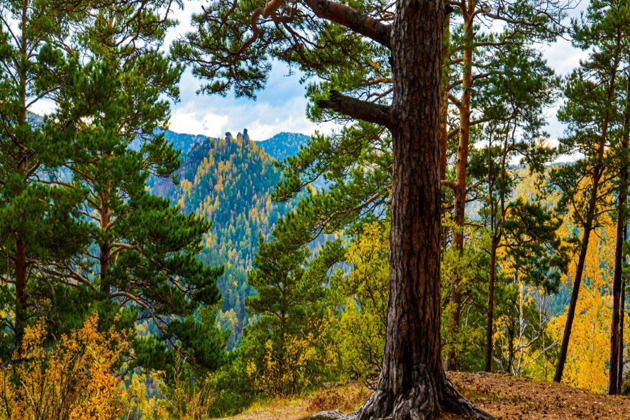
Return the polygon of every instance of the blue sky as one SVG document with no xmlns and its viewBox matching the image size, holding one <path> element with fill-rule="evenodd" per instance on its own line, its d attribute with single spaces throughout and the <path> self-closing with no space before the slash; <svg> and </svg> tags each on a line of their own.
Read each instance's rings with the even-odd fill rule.
<svg viewBox="0 0 630 420">
<path fill-rule="evenodd" d="M 228 131 L 237 132 L 246 127 L 253 139 L 263 140 L 283 131 L 311 134 L 317 129 L 327 133 L 334 128 L 330 125 L 319 127 L 308 120 L 305 115 L 307 102 L 305 98 L 305 86 L 299 84 L 299 73 L 288 76 L 289 70 L 283 63 L 275 63 L 267 88 L 260 92 L 256 100 L 237 98 L 230 94 L 226 98 L 216 95 L 196 95 L 200 82 L 193 77 L 190 71 L 186 72 L 181 83 L 181 101 L 174 105 L 170 127 L 173 131 L 217 137 Z M 566 75 L 579 64 L 579 60 L 585 57 L 584 53 L 573 48 L 569 42 L 561 39 L 551 45 L 540 46 L 551 67 L 560 75 Z M 169 36 L 169 41 L 190 30 L 190 18 L 194 12 L 199 11 L 204 1 L 185 1 L 185 8 L 176 12 L 176 17 L 181 23 Z M 561 103 L 546 111 L 549 123 L 548 131 L 553 139 L 561 136 L 564 128 L 556 119 L 555 115 Z M 583 0 L 570 15 L 577 16 L 580 11 L 586 8 L 588 1 Z"/>
<path fill-rule="evenodd" d="M 212 137 L 218 137 L 229 131 L 235 133 L 247 128 L 252 138 L 256 140 L 264 140 L 282 131 L 295 132 L 311 135 L 316 129 L 326 133 L 335 129 L 331 122 L 323 126 L 318 126 L 307 119 L 305 115 L 307 101 L 305 97 L 305 86 L 299 83 L 300 74 L 295 71 L 289 76 L 289 69 L 283 63 L 275 63 L 266 88 L 258 94 L 257 99 L 235 98 L 232 94 L 225 97 L 217 95 L 196 94 L 201 82 L 192 76 L 191 72 L 187 69 L 180 83 L 181 97 L 179 102 L 173 105 L 170 127 L 173 131 L 191 134 L 200 134 Z M 569 41 L 561 39 L 552 44 L 540 47 L 550 66 L 560 75 L 565 75 L 578 66 L 580 60 L 586 57 L 585 53 L 572 47 Z M 165 49 L 173 40 L 191 30 L 190 22 L 192 14 L 199 11 L 206 0 L 184 0 L 184 9 L 175 11 L 174 16 L 180 23 L 167 36 Z M 564 126 L 556 120 L 556 113 L 561 104 L 557 104 L 546 112 L 549 123 L 547 130 L 553 140 L 563 135 Z M 43 100 L 37 103 L 31 110 L 42 115 L 51 111 L 53 106 L 51 102 Z M 571 12 L 570 16 L 577 16 L 588 4 L 588 0 L 582 0 L 576 9 Z"/>
<path fill-rule="evenodd" d="M 256 140 L 263 140 L 283 131 L 312 134 L 318 127 L 307 119 L 305 115 L 307 101 L 305 97 L 305 86 L 299 84 L 300 74 L 295 71 L 290 76 L 288 67 L 282 63 L 275 63 L 266 87 L 263 91 L 259 92 L 255 101 L 247 98 L 236 98 L 231 94 L 224 98 L 218 95 L 196 94 L 201 82 L 192 76 L 188 69 L 185 73 L 180 84 L 181 101 L 173 106 L 170 129 L 177 132 L 206 135 L 212 137 L 219 137 L 227 131 L 235 133 L 247 128 L 252 138 Z M 175 12 L 175 17 L 181 24 L 168 36 L 167 43 L 191 30 L 190 21 L 192 14 L 200 11 L 205 0 L 184 1 L 185 8 Z M 330 131 L 330 126 L 320 127 L 320 131 Z"/>
</svg>

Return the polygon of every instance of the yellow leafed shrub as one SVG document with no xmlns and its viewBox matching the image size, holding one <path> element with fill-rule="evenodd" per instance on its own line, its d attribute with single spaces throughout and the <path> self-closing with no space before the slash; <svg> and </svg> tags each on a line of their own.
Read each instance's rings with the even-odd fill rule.
<svg viewBox="0 0 630 420">
<path fill-rule="evenodd" d="M 122 380 L 112 373 L 129 346 L 128 337 L 112 328 L 106 335 L 98 331 L 98 314 L 92 314 L 85 322 L 82 328 L 60 338 L 54 348 L 45 348 L 46 329 L 43 320 L 25 330 L 22 346 L 15 353 L 10 363 L 5 363 L 0 372 L 0 395 L 1 417 L 5 419 L 44 419 L 48 420 L 61 419 L 118 419 L 124 410 L 124 395 L 119 392 L 123 386 Z"/>
</svg>

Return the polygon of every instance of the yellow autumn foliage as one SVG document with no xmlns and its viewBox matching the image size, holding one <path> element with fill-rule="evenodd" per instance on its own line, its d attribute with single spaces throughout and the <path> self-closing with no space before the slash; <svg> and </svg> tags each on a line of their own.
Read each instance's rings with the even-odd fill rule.
<svg viewBox="0 0 630 420">
<path fill-rule="evenodd" d="M 571 335 L 563 381 L 575 386 L 597 392 L 605 392 L 608 385 L 608 365 L 610 354 L 610 324 L 612 316 L 612 281 L 614 262 L 614 248 L 616 237 L 614 223 L 607 218 L 603 218 L 600 225 L 595 234 L 590 236 L 583 280 L 576 308 L 576 312 Z M 552 319 L 550 327 L 557 339 L 561 341 L 566 318 L 566 310 L 562 314 Z M 571 264 L 568 274 L 570 278 L 574 278 L 576 264 Z"/>
<path fill-rule="evenodd" d="M 15 353 L 11 362 L 5 363 L 0 371 L 0 416 L 4 419 L 68 419 L 72 420 L 85 419 L 105 420 L 119 418 L 123 412 L 125 401 L 120 396 L 122 380 L 112 373 L 123 355 L 128 349 L 129 338 L 112 328 L 106 335 L 98 331 L 98 314 L 92 314 L 85 322 L 82 328 L 67 335 L 62 335 L 53 349 L 48 349 L 43 345 L 47 334 L 43 320 L 31 327 L 26 328 L 22 345 Z"/>
<path fill-rule="evenodd" d="M 248 363 L 246 370 L 248 377 L 254 382 L 255 386 L 268 395 L 284 395 L 293 394 L 308 388 L 320 379 L 317 374 L 325 366 L 330 366 L 336 364 L 336 354 L 332 349 L 322 344 L 323 336 L 319 334 L 311 332 L 303 336 L 287 335 L 282 343 L 281 348 L 275 348 L 272 340 L 266 341 L 264 349 L 264 366 L 260 367 L 253 362 Z M 316 328 L 321 331 L 327 327 L 322 325 Z"/>
<path fill-rule="evenodd" d="M 610 328 L 612 316 L 612 294 L 616 235 L 616 228 L 614 219 L 599 209 L 601 215 L 597 221 L 596 228 L 590 235 L 584 270 L 583 278 L 577 303 L 564 373 L 563 381 L 573 386 L 603 393 L 607 391 L 609 374 L 608 369 L 610 354 Z M 550 330 L 559 342 L 562 338 L 563 332 L 566 321 L 566 311 L 552 319 L 550 325 Z M 576 251 L 573 262 L 569 266 L 568 278 L 571 282 L 575 277 L 578 255 Z M 577 228 L 570 223 L 565 226 L 566 236 Z M 613 209 L 612 197 L 608 197 L 607 202 L 601 205 Z M 624 328 L 624 335 L 628 337 L 628 323 Z M 571 213 L 577 210 L 572 208 Z"/>
<path fill-rule="evenodd" d="M 343 309 L 339 314 L 333 331 L 334 341 L 338 344 L 342 369 L 363 381 L 370 382 L 380 370 L 385 342 L 389 277 L 389 228 L 376 223 L 369 223 L 364 226 L 360 235 L 351 242 L 346 253 L 346 262 L 352 267 L 352 271 L 335 282 L 333 287 L 344 297 Z"/>
</svg>

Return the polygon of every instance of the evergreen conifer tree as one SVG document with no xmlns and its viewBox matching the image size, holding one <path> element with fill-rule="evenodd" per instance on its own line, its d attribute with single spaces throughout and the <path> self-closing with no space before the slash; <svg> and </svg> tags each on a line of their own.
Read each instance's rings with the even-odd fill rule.
<svg viewBox="0 0 630 420">
<path fill-rule="evenodd" d="M 612 144 L 619 144 L 623 129 L 625 94 L 622 78 L 622 69 L 627 66 L 628 32 L 630 26 L 627 2 L 615 2 L 595 0 L 590 2 L 588 9 L 582 17 L 573 21 L 571 32 L 575 46 L 590 51 L 588 59 L 569 75 L 565 83 L 566 103 L 558 115 L 560 119 L 568 124 L 567 136 L 561 140 L 560 151 L 567 154 L 580 154 L 584 157 L 574 164 L 558 168 L 554 174 L 555 182 L 563 193 L 563 203 L 574 209 L 574 224 L 581 228 L 581 237 L 575 241 L 578 257 L 570 304 L 568 310 L 554 381 L 561 382 L 570 341 L 571 331 L 588 251 L 589 239 L 600 218 L 607 210 L 604 198 L 610 195 L 613 185 L 606 174 L 613 174 L 610 161 L 613 155 L 605 152 Z M 620 286 L 615 284 L 615 289 L 620 292 Z"/>
<path fill-rule="evenodd" d="M 82 192 L 58 186 L 52 187 L 49 181 L 58 175 L 59 168 L 70 151 L 66 136 L 67 128 L 51 118 L 34 115 L 33 109 L 45 100 L 55 105 L 58 93 L 67 81 L 56 76 L 67 65 L 68 57 L 64 49 L 70 37 L 73 14 L 68 12 L 62 3 L 35 0 L 21 1 L 0 1 L 0 120 L 0 236 L 0 247 L 3 257 L 0 265 L 4 296 L 3 302 L 9 317 L 2 320 L 2 332 L 10 332 L 3 339 L 2 349 L 11 355 L 10 341 L 15 349 L 19 344 L 25 327 L 33 318 L 34 310 L 40 313 L 45 312 L 50 290 L 56 290 L 68 279 L 48 274 L 50 266 L 60 261 L 70 261 L 82 247 L 86 239 L 82 221 L 78 220 L 78 205 L 83 198 Z"/>
<path fill-rule="evenodd" d="M 174 346 L 191 363 L 207 369 L 216 369 L 224 359 L 225 334 L 217 329 L 212 314 L 221 298 L 216 281 L 223 267 L 209 267 L 198 259 L 204 235 L 211 225 L 195 214 L 184 215 L 166 199 L 151 195 L 145 188 L 148 176 L 170 177 L 179 166 L 178 153 L 159 130 L 167 126 L 171 100 L 177 100 L 177 84 L 182 71 L 160 50 L 166 30 L 173 25 L 167 13 L 168 2 L 122 2 L 114 4 L 90 5 L 81 11 L 81 26 L 75 34 L 75 56 L 64 72 L 70 82 L 59 92 L 60 106 L 54 117 L 72 130 L 72 155 L 63 165 L 72 175 L 72 179 L 62 185 L 87 193 L 81 208 L 81 218 L 89 223 L 88 232 L 90 243 L 77 260 L 59 266 L 59 271 L 99 296 L 103 322 L 122 310 L 128 327 L 141 320 L 150 320 L 152 336 L 136 340 L 136 363 L 149 368 L 163 369 L 175 357 Z"/>
</svg>

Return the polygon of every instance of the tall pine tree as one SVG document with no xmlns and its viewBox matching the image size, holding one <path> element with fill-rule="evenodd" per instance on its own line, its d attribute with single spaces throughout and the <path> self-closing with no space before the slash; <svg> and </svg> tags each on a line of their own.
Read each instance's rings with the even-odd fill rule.
<svg viewBox="0 0 630 420">
<path fill-rule="evenodd" d="M 391 417 L 402 418 L 436 418 L 441 407 L 454 412 L 479 417 L 488 417 L 457 393 L 444 374 L 440 352 L 440 214 L 439 142 L 440 83 L 445 6 L 442 1 L 397 0 L 395 4 L 385 5 L 379 1 L 359 1 L 351 6 L 330 0 L 274 1 L 267 2 L 211 1 L 195 19 L 196 31 L 175 50 L 186 60 L 196 65 L 194 72 L 211 80 L 205 87 L 206 92 L 224 93 L 233 88 L 237 94 L 251 95 L 262 86 L 270 69 L 268 58 L 274 57 L 298 65 L 310 74 L 320 76 L 329 82 L 312 90 L 318 108 L 389 128 L 393 144 L 391 257 L 387 335 L 383 367 L 377 390 L 354 417 L 362 419 Z M 362 77 L 372 74 L 388 78 L 392 84 L 385 88 L 370 89 Z M 357 73 L 341 72 L 349 78 L 336 78 L 338 65 L 344 63 Z M 383 21 L 393 19 L 391 24 Z"/>
<path fill-rule="evenodd" d="M 160 51 L 166 30 L 174 24 L 167 15 L 169 2 L 145 2 L 123 1 L 115 4 L 91 5 L 81 11 L 81 26 L 75 34 L 75 54 L 65 73 L 71 82 L 60 91 L 60 106 L 54 117 L 72 129 L 73 154 L 63 165 L 72 175 L 72 181 L 59 183 L 87 194 L 81 208 L 82 219 L 89 222 L 90 245 L 84 249 L 80 259 L 59 266 L 59 271 L 101 296 L 101 311 L 110 317 L 121 311 L 130 315 L 128 323 L 149 319 L 154 335 L 136 340 L 136 363 L 146 367 L 164 369 L 164 363 L 173 362 L 176 354 L 166 351 L 177 346 L 188 362 L 207 369 L 216 369 L 224 358 L 225 334 L 216 329 L 213 317 L 202 313 L 218 304 L 220 296 L 216 281 L 223 269 L 205 266 L 197 257 L 210 225 L 197 215 L 183 215 L 178 207 L 171 207 L 167 199 L 157 197 L 147 192 L 145 187 L 148 176 L 170 177 L 179 165 L 178 154 L 159 132 L 168 122 L 171 100 L 177 99 L 181 69 Z"/>
<path fill-rule="evenodd" d="M 554 377 L 555 382 L 561 381 L 566 360 L 574 317 L 588 251 L 589 239 L 603 213 L 609 211 L 602 199 L 612 193 L 612 182 L 604 175 L 614 173 L 607 170 L 612 154 L 606 153 L 610 145 L 620 143 L 616 140 L 622 132 L 625 93 L 621 79 L 621 71 L 627 64 L 625 60 L 630 26 L 627 3 L 594 0 L 589 5 L 587 12 L 578 20 L 573 20 L 572 33 L 574 45 L 590 52 L 588 59 L 567 78 L 565 85 L 567 102 L 558 115 L 560 119 L 568 124 L 567 136 L 561 140 L 560 150 L 567 154 L 580 154 L 584 157 L 573 165 L 567 165 L 555 171 L 555 181 L 563 193 L 563 202 L 576 209 L 574 224 L 580 227 L 582 234 L 576 244 L 577 260 L 572 292 L 558 360 Z"/>
<path fill-rule="evenodd" d="M 19 345 L 25 327 L 32 318 L 34 309 L 47 305 L 46 292 L 64 283 L 64 278 L 44 274 L 51 263 L 70 260 L 82 246 L 86 238 L 79 219 L 77 206 L 82 198 L 81 192 L 57 186 L 53 188 L 48 181 L 55 175 L 69 152 L 65 134 L 67 128 L 51 118 L 43 118 L 34 114 L 32 110 L 42 102 L 57 103 L 57 95 L 66 82 L 56 76 L 67 63 L 68 55 L 64 49 L 70 37 L 72 13 L 68 13 L 62 2 L 51 2 L 35 0 L 16 1 L 8 0 L 0 2 L 0 146 L 0 245 L 3 256 L 1 264 L 4 293 L 11 298 L 2 300 L 9 305 L 9 317 L 3 320 L 2 331 L 11 331 L 5 338 Z M 10 351 L 11 347 L 1 346 Z"/>
</svg>

